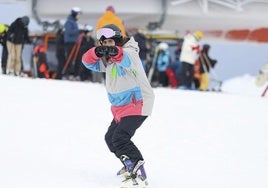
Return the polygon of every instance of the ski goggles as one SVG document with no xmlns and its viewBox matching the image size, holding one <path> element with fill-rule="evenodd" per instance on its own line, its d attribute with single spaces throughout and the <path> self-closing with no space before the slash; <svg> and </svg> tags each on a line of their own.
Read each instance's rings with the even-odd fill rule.
<svg viewBox="0 0 268 188">
<path fill-rule="evenodd" d="M 103 37 L 107 38 L 116 37 L 116 36 L 119 37 L 121 36 L 121 32 L 119 31 L 115 31 L 109 28 L 102 28 L 98 30 L 97 29 L 96 36 L 97 34 L 97 39 L 99 40 Z"/>
</svg>

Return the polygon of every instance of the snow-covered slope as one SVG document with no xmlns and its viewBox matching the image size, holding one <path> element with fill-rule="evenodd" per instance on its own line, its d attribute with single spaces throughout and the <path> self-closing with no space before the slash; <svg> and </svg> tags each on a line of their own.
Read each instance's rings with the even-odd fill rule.
<svg viewBox="0 0 268 188">
<path fill-rule="evenodd" d="M 224 93 L 216 93 L 155 88 L 156 100 L 153 114 L 136 133 L 133 139 L 143 153 L 146 162 L 145 166 L 148 174 L 149 188 L 176 188 L 180 187 L 187 188 L 251 188 L 255 187 L 262 188 L 268 187 L 267 177 L 268 167 L 268 121 L 267 117 L 268 105 L 267 97 L 261 98 L 258 93 L 262 88 L 256 91 L 249 78 L 243 77 L 238 81 L 230 82 L 223 85 Z M 121 180 L 114 175 L 122 165 L 109 151 L 105 144 L 104 135 L 112 118 L 109 105 L 104 86 L 99 84 L 25 78 L 18 78 L 0 75 L 1 96 L 0 103 L 0 188 L 7 188 L 107 188 L 117 187 Z M 238 88 L 248 86 L 247 89 Z M 236 90 L 243 91 L 239 94 Z"/>
</svg>

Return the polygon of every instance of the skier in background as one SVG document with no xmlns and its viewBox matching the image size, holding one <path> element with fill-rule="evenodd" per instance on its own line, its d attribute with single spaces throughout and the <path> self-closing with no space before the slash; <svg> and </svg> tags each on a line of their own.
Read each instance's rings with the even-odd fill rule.
<svg viewBox="0 0 268 188">
<path fill-rule="evenodd" d="M 57 65 L 57 70 L 56 79 L 61 80 L 62 78 L 62 72 L 64 65 L 66 61 L 65 51 L 64 44 L 64 30 L 63 28 L 59 28 L 56 34 L 56 56 L 58 64 Z"/>
<path fill-rule="evenodd" d="M 21 59 L 23 44 L 26 43 L 30 43 L 28 27 L 30 20 L 28 16 L 18 17 L 14 22 L 12 22 L 7 32 L 7 43 L 6 43 L 8 51 L 7 73 L 8 74 L 18 76 L 22 75 L 21 74 L 22 62 L 22 57 Z"/>
<path fill-rule="evenodd" d="M 181 72 L 179 82 L 179 88 L 184 89 L 192 89 L 193 80 L 194 74 L 194 64 L 197 58 L 198 58 L 198 54 L 200 53 L 200 49 L 199 42 L 203 37 L 203 33 L 200 31 L 196 31 L 193 33 L 189 33 L 184 37 L 184 41 L 183 42 L 180 57 L 180 61 L 182 66 L 181 68 Z"/>
<path fill-rule="evenodd" d="M 207 91 L 210 81 L 210 77 L 209 75 L 210 69 L 214 68 L 214 67 L 217 62 L 217 60 L 210 58 L 209 54 L 210 46 L 211 45 L 205 44 L 204 44 L 198 60 L 200 63 L 200 81 L 199 90 L 203 91 Z"/>
<path fill-rule="evenodd" d="M 170 63 L 171 63 L 171 59 L 170 55 L 169 48 L 168 44 L 164 42 L 161 42 L 158 46 L 158 51 L 157 62 L 158 78 L 159 86 L 166 87 L 170 84 L 169 83 L 168 77 L 166 73 L 166 70 Z"/>
<path fill-rule="evenodd" d="M 109 24 L 113 24 L 117 26 L 120 29 L 123 36 L 124 37 L 126 36 L 126 32 L 122 19 L 115 14 L 115 10 L 113 6 L 112 7 L 111 5 L 107 7 L 105 13 L 99 18 L 97 22 L 96 29 L 97 30 L 101 28 L 105 25 Z"/>
<path fill-rule="evenodd" d="M 5 74 L 6 74 L 6 68 L 8 56 L 8 52 L 6 43 L 7 41 L 7 36 L 8 26 L 4 24 L 0 24 L 0 42 L 2 46 L 2 54 L 1 63 L 2 73 Z"/>
<path fill-rule="evenodd" d="M 34 63 L 36 63 L 38 77 L 41 78 L 50 78 L 49 68 L 47 62 L 47 55 L 45 49 L 43 45 L 40 40 L 39 44 L 36 45 L 33 51 L 33 59 Z"/>
<path fill-rule="evenodd" d="M 94 71 L 105 72 L 106 76 L 106 89 L 108 93 L 108 97 L 111 104 L 111 110 L 113 115 L 113 119 L 105 136 L 105 140 L 111 152 L 115 154 L 118 159 L 124 164 L 124 168 L 117 174 L 121 174 L 123 173 L 126 178 L 122 183 L 121 187 L 127 187 L 132 188 L 145 187 L 147 183 L 143 156 L 135 144 L 131 140 L 136 131 L 142 124 L 149 115 L 151 115 L 154 101 L 154 94 L 141 63 L 138 52 L 139 52 L 138 44 L 133 37 L 129 38 L 125 38 L 118 27 L 112 24 L 108 24 L 97 31 L 97 38 L 101 46 L 94 47 L 87 51 L 82 57 L 82 61 L 86 68 Z"/>
<path fill-rule="evenodd" d="M 79 51 L 77 59 L 79 62 L 76 63 L 78 64 L 80 69 L 79 72 L 80 79 L 81 81 L 85 81 L 90 79 L 92 82 L 92 71 L 88 69 L 86 69 L 84 65 L 81 63 L 82 59 L 82 56 L 86 51 L 95 46 L 95 41 L 92 36 L 93 28 L 91 25 L 86 25 L 84 29 L 84 35 L 81 42 L 81 46 Z"/>
<path fill-rule="evenodd" d="M 66 21 L 64 25 L 64 41 L 66 58 L 67 60 L 69 56 L 71 52 L 71 51 L 77 42 L 78 42 L 79 30 L 77 22 L 79 20 L 81 13 L 81 9 L 78 7 L 73 7 L 71 10 L 71 12 Z M 63 76 L 65 80 L 66 78 L 67 80 L 71 73 L 72 75 L 74 71 L 74 65 L 71 63 L 70 63 L 67 68 L 66 70 L 66 74 L 61 76 Z M 73 62 L 73 58 L 70 61 Z"/>
<path fill-rule="evenodd" d="M 147 54 L 148 54 L 150 50 L 150 46 L 146 39 L 146 37 L 143 30 L 141 29 L 139 29 L 137 33 L 133 36 L 135 40 L 138 44 L 140 50 L 139 51 L 139 56 L 142 62 L 144 69 L 146 73 L 148 72 L 147 67 L 146 58 L 147 60 Z"/>
</svg>

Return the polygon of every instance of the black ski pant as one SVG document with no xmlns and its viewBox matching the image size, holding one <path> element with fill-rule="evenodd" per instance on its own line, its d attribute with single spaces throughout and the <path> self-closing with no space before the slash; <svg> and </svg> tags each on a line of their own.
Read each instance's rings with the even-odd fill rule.
<svg viewBox="0 0 268 188">
<path fill-rule="evenodd" d="M 142 154 L 139 150 L 131 140 L 132 136 L 136 133 L 135 132 L 141 125 L 147 117 L 148 116 L 126 116 L 128 117 L 123 117 L 120 122 L 115 122 L 115 120 L 112 121 L 105 136 L 105 140 L 111 152 L 112 152 L 120 159 L 121 156 L 124 155 L 128 156 L 131 160 L 132 161 L 136 163 L 139 160 L 143 160 Z"/>
<path fill-rule="evenodd" d="M 68 58 L 70 58 L 69 64 L 66 69 L 64 75 L 61 76 L 66 76 L 73 75 L 74 73 L 74 65 L 73 63 L 75 62 L 74 57 L 74 50 L 72 54 L 72 51 L 75 45 L 75 43 L 67 42 L 69 43 L 65 43 L 65 50 L 66 56 L 66 60 L 65 65 L 67 62 Z"/>
<path fill-rule="evenodd" d="M 2 56 L 1 61 L 2 73 L 5 74 L 6 74 L 6 69 L 8 56 L 8 52 L 6 44 L 6 43 L 5 41 L 2 47 Z"/>
<path fill-rule="evenodd" d="M 57 70 L 56 80 L 57 79 L 62 79 L 62 72 L 66 61 L 65 52 L 66 51 L 58 51 L 60 52 L 56 52 L 56 56 L 58 61 Z"/>
<path fill-rule="evenodd" d="M 190 89 L 192 88 L 192 84 L 194 75 L 194 65 L 191 64 L 186 62 L 182 62 L 182 66 L 181 75 L 179 81 L 180 84 L 178 85 L 183 86 L 187 88 Z"/>
</svg>

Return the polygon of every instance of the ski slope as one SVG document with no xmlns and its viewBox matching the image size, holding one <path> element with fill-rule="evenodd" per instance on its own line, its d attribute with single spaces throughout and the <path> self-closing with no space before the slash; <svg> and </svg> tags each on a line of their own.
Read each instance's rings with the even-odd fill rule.
<svg viewBox="0 0 268 188">
<path fill-rule="evenodd" d="M 254 85 L 254 77 L 246 75 L 224 82 L 222 93 L 210 92 L 187 91 L 159 88 L 154 89 L 156 98 L 153 114 L 136 133 L 133 139 L 142 152 L 146 161 L 145 167 L 148 175 L 149 188 L 267 188 L 268 156 L 268 120 L 267 116 L 268 108 L 268 102 L 267 97 L 259 97 L 266 86 L 257 89 Z M 109 105 L 104 86 L 99 84 L 26 78 L 20 78 L 0 75 L 1 96 L 0 101 L 0 188 L 116 188 L 122 180 L 115 175 L 121 164 L 107 148 L 104 139 L 104 135 L 112 118 Z"/>
</svg>

